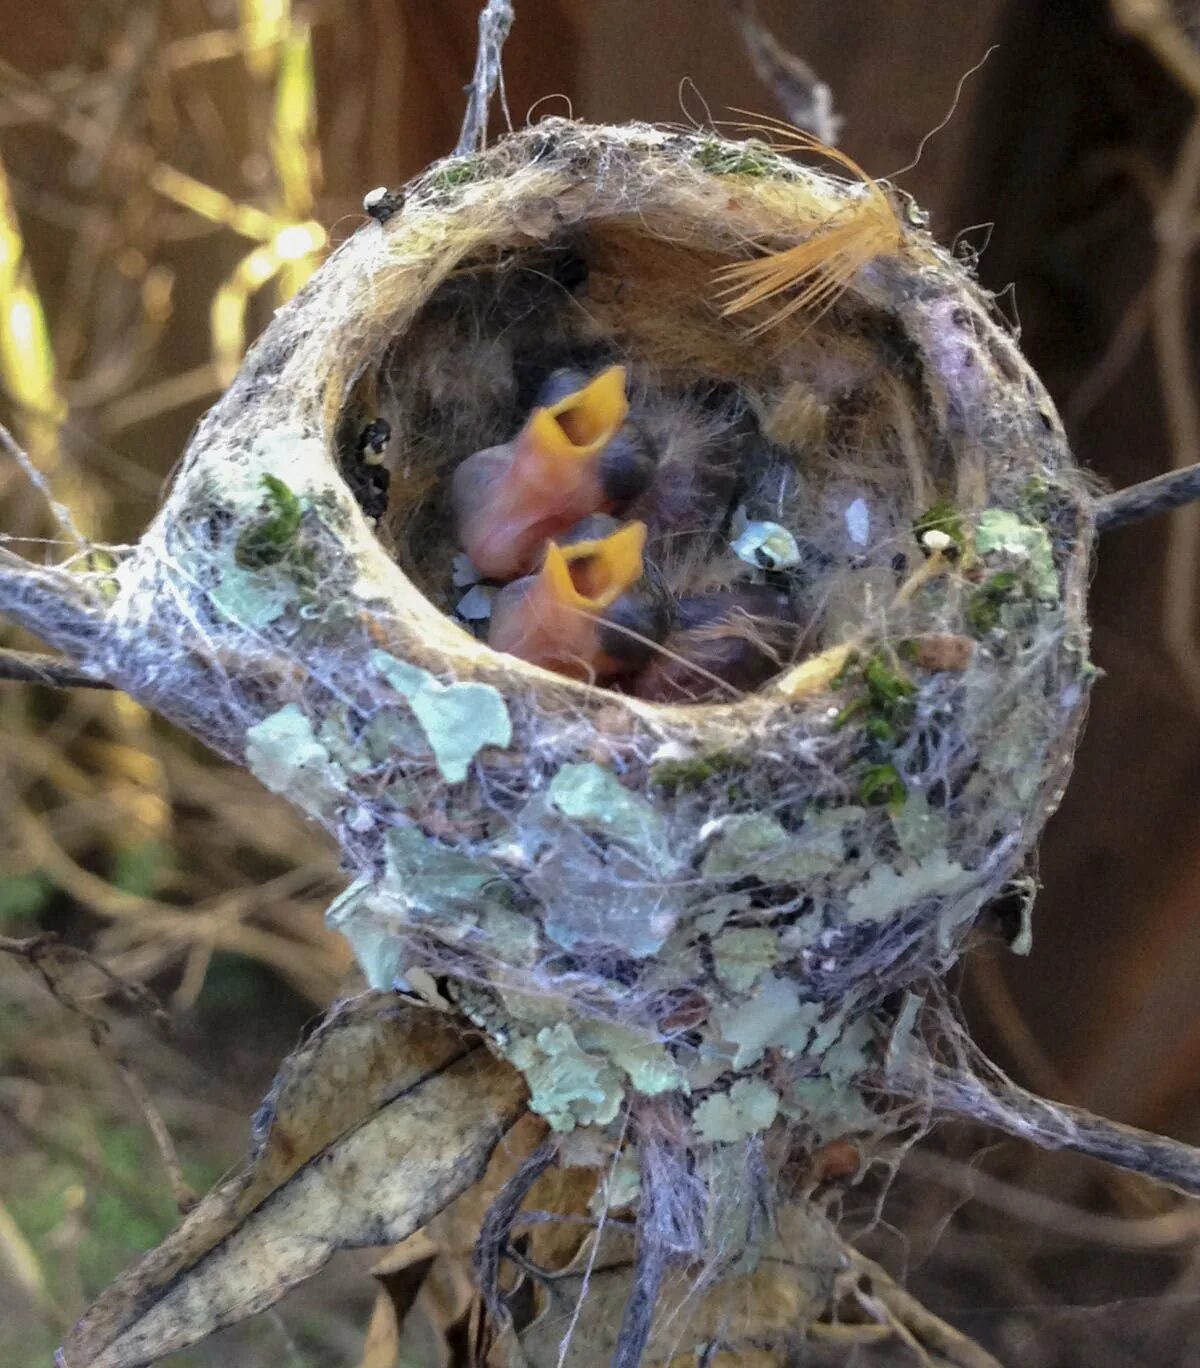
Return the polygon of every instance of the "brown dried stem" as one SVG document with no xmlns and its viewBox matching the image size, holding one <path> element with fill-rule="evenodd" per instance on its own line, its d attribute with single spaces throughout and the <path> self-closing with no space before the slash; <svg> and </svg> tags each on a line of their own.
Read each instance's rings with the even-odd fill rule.
<svg viewBox="0 0 1200 1368">
<path fill-rule="evenodd" d="M 1100 1117 L 1080 1107 L 1045 1099 L 1018 1086 L 996 1070 L 987 1084 L 969 1072 L 932 1065 L 928 1077 L 911 1076 L 911 1095 L 926 1100 L 935 1112 L 974 1120 L 1031 1141 L 1043 1150 L 1067 1150 L 1143 1176 L 1188 1195 L 1200 1197 L 1200 1148 Z M 889 1077 L 888 1082 L 906 1091 L 904 1078 Z"/>
<path fill-rule="evenodd" d="M 1196 100 L 1200 103 L 1200 54 L 1174 19 L 1168 0 L 1111 0 L 1111 8 L 1115 21 L 1126 33 L 1140 41 L 1151 50 L 1160 62 Z"/>
<path fill-rule="evenodd" d="M 976 1343 L 932 1313 L 890 1277 L 883 1268 L 850 1246 L 845 1246 L 854 1279 L 853 1295 L 863 1309 L 881 1316 L 887 1326 L 913 1349 L 922 1363 L 951 1365 L 955 1368 L 1003 1368 L 998 1360 Z"/>
</svg>

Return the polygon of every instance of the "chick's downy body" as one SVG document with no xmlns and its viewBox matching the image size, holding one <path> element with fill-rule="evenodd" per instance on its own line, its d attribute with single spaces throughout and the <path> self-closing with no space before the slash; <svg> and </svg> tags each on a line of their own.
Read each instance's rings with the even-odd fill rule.
<svg viewBox="0 0 1200 1368">
<path fill-rule="evenodd" d="M 649 396 L 635 404 L 632 416 L 655 460 L 648 486 L 631 505 L 630 514 L 647 522 L 648 535 L 647 556 L 680 591 L 684 588 L 688 563 L 711 555 L 725 528 L 745 472 L 753 430 L 748 420 L 723 403 L 721 395 Z"/>
<path fill-rule="evenodd" d="M 676 600 L 673 628 L 630 690 L 640 698 L 663 703 L 690 703 L 730 701 L 763 685 L 788 664 L 798 645 L 801 635 L 788 594 L 771 586 L 747 584 Z"/>
</svg>

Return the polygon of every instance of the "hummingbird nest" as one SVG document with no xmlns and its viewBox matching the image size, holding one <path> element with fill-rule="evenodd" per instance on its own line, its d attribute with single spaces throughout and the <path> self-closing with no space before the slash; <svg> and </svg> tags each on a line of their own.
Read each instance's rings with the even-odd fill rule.
<svg viewBox="0 0 1200 1368">
<path fill-rule="evenodd" d="M 923 984 L 956 961 L 983 908 L 1018 880 L 1065 783 L 1090 681 L 1084 604 L 1093 534 L 1091 504 L 1052 404 L 969 269 L 934 244 L 912 204 L 840 159 L 829 172 L 794 163 L 770 138 L 734 143 L 709 134 L 545 121 L 480 154 L 444 160 L 400 193 L 368 196 L 371 216 L 272 323 L 192 441 L 155 525 L 107 579 L 119 641 L 88 663 L 258 775 L 335 835 L 351 881 L 330 912 L 374 987 L 402 987 L 469 1019 L 527 1079 L 533 1108 L 580 1153 L 628 1155 L 623 1205 L 640 1192 L 643 1238 L 716 1263 L 745 1247 L 780 1130 L 812 1151 L 851 1135 L 862 1146 L 901 1122 L 877 1091 L 883 1061 L 908 1048 Z M 458 555 L 449 498 L 456 465 L 520 430 L 545 378 L 563 365 L 624 368 L 630 406 L 654 437 L 661 489 L 659 586 L 668 597 L 769 586 L 789 605 L 787 639 L 758 642 L 773 664 L 754 688 L 717 669 L 664 703 L 497 653 L 485 641 L 488 596 Z M 725 473 L 695 526 L 673 523 L 672 489 L 705 463 Z M 745 1220 L 713 1217 L 718 1187 Z"/>
</svg>

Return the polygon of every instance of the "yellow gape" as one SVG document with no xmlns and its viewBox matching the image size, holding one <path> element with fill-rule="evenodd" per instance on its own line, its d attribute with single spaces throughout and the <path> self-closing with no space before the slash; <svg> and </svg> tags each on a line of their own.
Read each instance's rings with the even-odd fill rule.
<svg viewBox="0 0 1200 1368">
<path fill-rule="evenodd" d="M 642 577 L 646 525 L 634 521 L 605 538 L 562 546 L 550 543 L 541 570 L 505 588 L 494 602 L 488 641 L 492 648 L 576 678 L 606 678 L 620 667 L 603 648 L 598 629 L 603 617 Z"/>
</svg>

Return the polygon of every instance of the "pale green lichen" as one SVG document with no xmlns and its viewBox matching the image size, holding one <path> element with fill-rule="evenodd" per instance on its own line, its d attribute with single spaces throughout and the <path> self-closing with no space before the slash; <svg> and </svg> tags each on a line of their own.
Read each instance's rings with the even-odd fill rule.
<svg viewBox="0 0 1200 1368">
<path fill-rule="evenodd" d="M 638 960 L 658 952 L 675 927 L 684 900 L 681 888 L 662 878 L 656 867 L 646 870 L 652 856 L 647 852 L 631 853 L 614 843 L 602 851 L 563 816 L 534 819 L 526 830 L 527 840 L 543 850 L 533 870 L 525 877 L 526 886 L 543 905 L 545 933 L 567 951 L 585 943 L 617 946 Z"/>
<path fill-rule="evenodd" d="M 999 703 L 988 678 L 982 675 L 968 681 L 964 712 L 988 743 L 980 747 L 978 766 L 966 784 L 964 796 L 969 804 L 987 803 L 990 810 L 1028 811 L 1044 780 L 1040 763 L 1030 763 L 1050 739 L 1047 733 L 1053 722 L 1047 715 L 1045 699 L 1031 690 L 1010 691 Z M 1003 726 L 999 725 L 996 709 L 1003 706 Z"/>
<path fill-rule="evenodd" d="M 386 991 L 404 981 L 405 952 L 402 938 L 375 919 L 371 912 L 371 898 L 376 886 L 374 877 L 365 875 L 359 878 L 331 903 L 325 914 L 327 925 L 345 935 L 370 987 Z"/>
<path fill-rule="evenodd" d="M 740 1079 L 726 1092 L 712 1094 L 697 1105 L 693 1113 L 693 1118 L 699 1137 L 710 1142 L 736 1143 L 766 1129 L 774 1122 L 779 1110 L 779 1095 L 760 1079 Z"/>
<path fill-rule="evenodd" d="M 209 591 L 209 601 L 223 616 L 236 625 L 264 627 L 282 617 L 295 597 L 295 586 L 274 571 L 251 571 L 231 564 L 223 572 L 220 579 Z"/>
<path fill-rule="evenodd" d="M 512 985 L 497 985 L 496 992 L 503 1009 L 499 1017 L 463 999 L 471 1016 L 495 1034 L 497 1021 L 503 1021 L 504 1053 L 526 1075 L 534 1094 L 530 1104 L 559 1130 L 568 1131 L 576 1124 L 605 1123 L 615 1115 L 618 1104 L 630 1089 L 647 1096 L 691 1090 L 685 1073 L 660 1040 L 606 1020 L 571 1015 L 560 998 L 525 991 Z"/>
<path fill-rule="evenodd" d="M 247 729 L 245 752 L 246 766 L 272 791 L 285 795 L 304 810 L 314 815 L 329 816 L 347 793 L 345 772 L 315 735 L 311 721 L 296 704 L 289 704 Z"/>
<path fill-rule="evenodd" d="M 404 971 L 406 962 L 405 945 L 401 937 L 366 920 L 350 921 L 339 928 L 345 936 L 370 988 L 380 990 L 390 990 L 405 983 Z"/>
<path fill-rule="evenodd" d="M 548 797 L 554 808 L 581 827 L 619 841 L 637 851 L 658 870 L 665 870 L 671 865 L 664 819 L 649 802 L 625 788 L 613 773 L 592 762 L 563 765 L 548 785 Z"/>
<path fill-rule="evenodd" d="M 795 836 L 789 833 L 772 817 L 764 813 L 747 813 L 730 818 L 722 824 L 704 858 L 701 874 L 709 878 L 755 878 L 763 882 L 796 882 L 831 871 L 841 860 L 840 839 L 835 838 L 825 824 Z"/>
<path fill-rule="evenodd" d="M 360 776 L 373 768 L 373 761 L 363 747 L 352 742 L 348 708 L 336 706 L 321 722 L 315 733 L 317 740 L 342 767 L 349 775 Z"/>
<path fill-rule="evenodd" d="M 722 1008 L 713 1014 L 724 1041 L 733 1047 L 732 1064 L 735 1069 L 746 1069 L 757 1063 L 767 1048 L 778 1048 L 791 1055 L 803 1052 L 811 1039 L 821 1013 L 820 1003 L 800 1002 L 798 988 L 788 980 L 773 975 L 764 979 L 752 997 L 739 1004 Z"/>
<path fill-rule="evenodd" d="M 479 861 L 441 844 L 413 826 L 390 830 L 386 838 L 387 866 L 386 883 L 408 910 L 435 919 L 442 935 L 452 939 L 468 935 L 476 923 L 476 916 L 490 902 L 494 904 L 505 897 L 506 887 L 490 863 Z"/>
<path fill-rule="evenodd" d="M 905 804 L 897 811 L 891 814 L 892 826 L 901 850 L 910 859 L 918 862 L 927 858 L 936 850 L 945 848 L 949 838 L 949 823 L 944 811 L 931 807 L 926 794 L 920 790 L 910 789 Z"/>
<path fill-rule="evenodd" d="M 748 910 L 752 905 L 752 900 L 747 893 L 730 893 L 716 895 L 706 899 L 700 904 L 706 911 L 700 912 L 691 919 L 691 927 L 695 934 L 713 936 L 722 930 L 731 915 Z"/>
<path fill-rule="evenodd" d="M 492 686 L 475 682 L 443 684 L 427 671 L 379 650 L 371 652 L 371 663 L 405 698 L 424 734 L 439 770 L 448 783 L 457 783 L 465 780 L 471 760 L 486 746 L 507 747 L 512 739 L 511 720 L 503 696 Z"/>
<path fill-rule="evenodd" d="M 862 883 L 850 891 L 847 902 L 846 919 L 850 924 L 879 923 L 891 920 L 929 897 L 953 895 L 964 891 L 975 881 L 973 876 L 943 851 L 934 851 L 925 859 L 898 870 L 885 863 L 877 864 Z"/>
<path fill-rule="evenodd" d="M 1045 527 L 1022 521 L 1017 515 L 1006 510 L 994 508 L 984 511 L 976 524 L 975 545 L 980 555 L 1001 554 L 1028 567 L 1033 592 L 1038 598 L 1053 601 L 1059 597 L 1059 579 L 1054 563 L 1052 545 Z"/>
<path fill-rule="evenodd" d="M 904 993 L 901 1004 L 889 1037 L 884 1057 L 884 1072 L 886 1078 L 894 1075 L 903 1061 L 911 1046 L 923 1000 L 916 994 L 910 991 Z"/>
<path fill-rule="evenodd" d="M 655 1095 L 671 1091 L 689 1091 L 689 1086 L 683 1070 L 661 1043 L 614 1024 L 597 1020 L 583 1020 L 576 1026 L 576 1034 L 581 1046 L 591 1053 L 603 1054 L 625 1072 L 634 1088 L 643 1095 Z"/>
<path fill-rule="evenodd" d="M 592 1215 L 598 1218 L 607 1210 L 614 1210 L 629 1206 L 637 1200 L 640 1191 L 641 1173 L 636 1154 L 626 1150 L 621 1155 L 614 1166 L 603 1173 L 599 1184 L 591 1200 L 590 1207 Z"/>
<path fill-rule="evenodd" d="M 500 963 L 520 967 L 528 967 L 535 963 L 540 948 L 536 926 L 529 918 L 511 908 L 500 905 L 492 905 L 485 908 L 480 917 L 480 928 L 486 948 Z"/>
<path fill-rule="evenodd" d="M 386 859 L 383 874 L 360 878 L 328 908 L 327 921 L 347 937 L 372 987 L 390 987 L 395 979 L 402 976 L 406 957 L 404 927 L 427 922 L 447 942 L 476 941 L 511 965 L 532 964 L 537 952 L 536 930 L 507 905 L 508 888 L 491 866 L 444 846 L 413 826 L 390 829 L 384 840 Z"/>
<path fill-rule="evenodd" d="M 756 1202 L 748 1200 L 748 1178 L 745 1140 L 767 1126 L 746 1133 L 743 1126 L 747 1120 L 765 1119 L 770 1108 L 769 1100 L 757 1088 L 748 1093 L 736 1083 L 738 1091 L 732 1104 L 725 1094 L 718 1095 L 715 1108 L 709 1109 L 709 1144 L 707 1150 L 697 1157 L 697 1171 L 701 1174 L 708 1193 L 707 1234 L 709 1251 L 720 1258 L 729 1276 L 751 1274 L 758 1266 L 773 1223 L 761 1221 Z M 741 1131 L 734 1142 L 722 1141 L 718 1135 Z"/>
<path fill-rule="evenodd" d="M 570 1131 L 578 1124 L 606 1124 L 616 1117 L 624 1094 L 621 1073 L 607 1060 L 584 1051 L 568 1023 L 560 1022 L 538 1031 L 534 1037 L 517 1036 L 508 1047 L 508 1057 L 526 1078 L 531 1090 L 530 1106 L 557 1131 Z"/>
<path fill-rule="evenodd" d="M 732 992 L 746 993 L 762 975 L 773 967 L 779 957 L 779 946 L 776 933 L 764 928 L 731 928 L 718 936 L 711 942 L 716 975 Z"/>
<path fill-rule="evenodd" d="M 820 1142 L 824 1142 L 857 1132 L 875 1132 L 880 1119 L 865 1103 L 855 1085 L 857 1079 L 870 1069 L 877 1041 L 876 1032 L 869 1019 L 863 1016 L 847 1024 L 841 1016 L 822 1026 L 811 1050 L 822 1055 L 819 1076 L 791 1082 L 781 1099 L 780 1110 L 784 1115 L 806 1126 Z"/>
<path fill-rule="evenodd" d="M 413 715 L 385 705 L 363 725 L 361 736 L 362 749 L 372 765 L 385 763 L 398 755 L 419 756 L 427 753 L 428 745 L 425 733 Z"/>
</svg>

